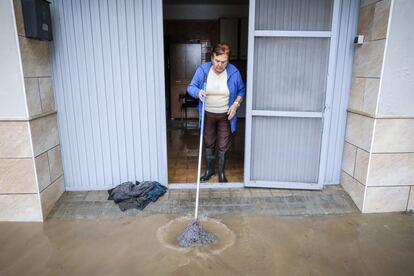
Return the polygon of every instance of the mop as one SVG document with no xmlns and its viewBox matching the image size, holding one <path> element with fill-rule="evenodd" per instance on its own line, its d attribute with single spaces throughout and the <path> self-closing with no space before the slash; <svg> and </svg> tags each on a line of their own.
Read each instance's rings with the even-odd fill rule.
<svg viewBox="0 0 414 276">
<path fill-rule="evenodd" d="M 182 234 L 177 237 L 178 244 L 182 247 L 190 247 L 200 245 L 206 245 L 214 243 L 218 238 L 212 233 L 205 231 L 202 227 L 198 218 L 199 199 L 200 177 L 201 169 L 202 151 L 203 139 L 204 125 L 205 103 L 205 98 L 201 99 L 202 109 L 201 120 L 200 135 L 200 139 L 199 152 L 198 165 L 197 182 L 196 191 L 195 214 L 193 222 L 189 224 Z M 206 78 L 204 84 L 204 91 L 206 91 Z"/>
</svg>

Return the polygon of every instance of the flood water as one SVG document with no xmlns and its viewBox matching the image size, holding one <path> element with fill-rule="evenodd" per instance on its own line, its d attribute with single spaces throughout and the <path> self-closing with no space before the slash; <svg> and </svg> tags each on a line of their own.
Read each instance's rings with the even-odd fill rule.
<svg viewBox="0 0 414 276">
<path fill-rule="evenodd" d="M 362 215 L 357 214 L 329 217 L 290 217 L 248 216 L 240 214 L 231 214 L 202 221 L 203 227 L 215 233 L 219 239 L 217 243 L 208 247 L 185 249 L 177 247 L 174 240 L 191 219 L 170 215 L 145 215 L 112 220 L 71 220 L 51 219 L 43 223 L 0 223 L 0 275 L 256 275 L 414 275 L 414 216 L 401 214 Z"/>
</svg>

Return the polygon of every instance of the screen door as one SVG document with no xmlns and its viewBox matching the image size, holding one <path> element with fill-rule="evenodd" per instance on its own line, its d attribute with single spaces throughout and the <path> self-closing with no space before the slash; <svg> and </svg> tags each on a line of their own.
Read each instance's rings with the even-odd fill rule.
<svg viewBox="0 0 414 276">
<path fill-rule="evenodd" d="M 334 71 L 334 52 L 336 40 L 336 29 L 339 6 L 339 0 L 251 0 L 249 5 L 249 38 L 246 127 L 245 172 L 245 185 L 253 187 L 266 187 L 300 189 L 322 189 L 324 170 L 324 160 L 326 153 L 326 125 L 323 117 L 328 116 L 329 108 L 325 104 L 332 94 L 333 84 L 329 73 Z"/>
</svg>

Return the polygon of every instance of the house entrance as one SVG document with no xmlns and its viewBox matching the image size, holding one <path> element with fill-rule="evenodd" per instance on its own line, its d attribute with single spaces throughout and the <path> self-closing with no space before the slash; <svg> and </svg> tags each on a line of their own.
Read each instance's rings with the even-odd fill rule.
<svg viewBox="0 0 414 276">
<path fill-rule="evenodd" d="M 197 164 L 199 151 L 198 100 L 191 97 L 186 90 L 198 66 L 202 63 L 211 60 L 211 47 L 220 42 L 228 44 L 231 48 L 230 63 L 238 68 L 245 82 L 247 66 L 247 45 L 248 1 L 213 1 L 209 0 L 199 1 L 195 5 L 193 1 L 173 1 L 165 0 L 164 5 L 164 42 L 166 98 L 168 162 L 168 181 L 170 185 L 193 184 L 197 181 Z M 231 146 L 227 153 L 227 159 L 225 169 L 227 179 L 231 183 L 223 183 L 228 186 L 236 184 L 242 187 L 244 162 L 245 114 L 245 103 L 244 101 L 238 112 L 237 132 L 233 134 Z M 216 173 L 205 185 L 219 185 L 217 170 L 218 161 L 216 156 Z M 202 175 L 205 169 L 205 156 L 203 151 Z"/>
</svg>

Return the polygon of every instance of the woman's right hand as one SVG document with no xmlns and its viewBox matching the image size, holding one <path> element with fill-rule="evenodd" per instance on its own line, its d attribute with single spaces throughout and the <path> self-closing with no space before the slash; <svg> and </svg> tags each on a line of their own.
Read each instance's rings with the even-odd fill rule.
<svg viewBox="0 0 414 276">
<path fill-rule="evenodd" d="M 201 101 L 203 101 L 203 97 L 206 97 L 206 95 L 205 91 L 200 89 L 199 92 L 198 96 Z"/>
</svg>

